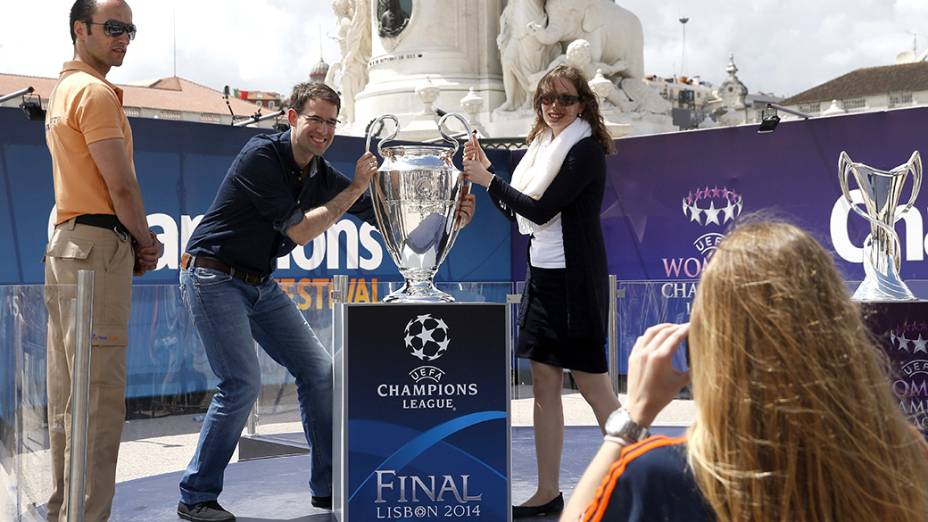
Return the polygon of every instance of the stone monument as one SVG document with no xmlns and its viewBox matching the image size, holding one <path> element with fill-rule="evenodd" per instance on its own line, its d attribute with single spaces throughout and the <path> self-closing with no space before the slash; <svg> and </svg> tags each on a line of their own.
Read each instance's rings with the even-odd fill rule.
<svg viewBox="0 0 928 522">
<path fill-rule="evenodd" d="M 536 117 L 531 105 L 535 85 L 547 70 L 561 63 L 570 63 L 581 69 L 590 81 L 597 80 L 597 91 L 603 103 L 602 111 L 613 136 L 671 131 L 670 105 L 643 81 L 643 30 L 635 14 L 607 0 L 335 0 L 331 4 L 338 17 L 338 38 L 343 48 L 342 60 L 332 68 L 328 82 L 343 94 L 340 134 L 364 135 L 371 121 L 384 114 L 395 114 L 400 121 L 400 140 L 421 140 L 433 137 L 437 113 L 464 110 L 472 126 L 485 136 L 508 138 L 525 136 Z"/>
</svg>

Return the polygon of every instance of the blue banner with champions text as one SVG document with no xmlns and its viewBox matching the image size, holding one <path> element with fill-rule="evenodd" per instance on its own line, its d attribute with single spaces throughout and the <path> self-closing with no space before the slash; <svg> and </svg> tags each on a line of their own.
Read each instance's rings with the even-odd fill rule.
<svg viewBox="0 0 928 522">
<path fill-rule="evenodd" d="M 198 123 L 130 118 L 133 131 L 135 165 L 150 225 L 165 245 L 165 251 L 155 270 L 135 280 L 136 284 L 177 284 L 180 257 L 192 232 L 212 201 L 231 162 L 249 138 L 268 129 L 240 128 Z M 0 107 L 0 203 L 0 242 L 8 248 L 0 264 L 0 284 L 34 284 L 43 282 L 42 257 L 48 236 L 54 199 L 50 158 L 46 147 L 43 123 L 26 120 L 21 111 Z M 363 290 L 369 295 L 374 291 L 369 283 L 373 281 L 397 281 L 401 279 L 375 227 L 347 215 L 321 236 L 278 260 L 274 277 L 292 283 L 328 280 L 333 274 L 345 274 L 366 284 Z M 438 281 L 510 281 L 510 232 L 505 220 L 484 201 L 470 225 L 462 231 L 436 277 Z M 324 157 L 349 178 L 353 176 L 355 162 L 364 151 L 364 139 L 338 135 Z M 491 152 L 492 157 L 509 156 L 505 152 Z M 461 165 L 459 156 L 454 163 Z"/>
</svg>

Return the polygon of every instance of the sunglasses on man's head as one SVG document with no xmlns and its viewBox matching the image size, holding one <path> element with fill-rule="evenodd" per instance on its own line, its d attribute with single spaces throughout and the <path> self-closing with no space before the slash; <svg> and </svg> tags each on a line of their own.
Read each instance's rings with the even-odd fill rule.
<svg viewBox="0 0 928 522">
<path fill-rule="evenodd" d="M 102 25 L 104 34 L 114 38 L 123 35 L 124 33 L 128 33 L 129 39 L 134 41 L 137 31 L 135 24 L 121 22 L 116 20 L 107 20 L 101 23 L 95 22 L 85 22 L 91 25 Z"/>
</svg>

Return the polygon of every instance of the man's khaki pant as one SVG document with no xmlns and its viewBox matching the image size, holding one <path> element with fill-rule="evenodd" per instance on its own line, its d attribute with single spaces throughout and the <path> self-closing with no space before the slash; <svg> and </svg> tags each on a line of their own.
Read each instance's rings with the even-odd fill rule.
<svg viewBox="0 0 928 522">
<path fill-rule="evenodd" d="M 53 492 L 48 502 L 48 521 L 66 520 L 71 428 L 71 386 L 75 345 L 76 282 L 79 269 L 95 271 L 94 283 L 89 416 L 87 459 L 85 479 L 85 520 L 89 522 L 105 521 L 109 517 L 115 486 L 115 472 L 122 427 L 125 417 L 126 352 L 131 300 L 131 283 L 134 254 L 128 237 L 112 230 L 74 223 L 72 219 L 57 226 L 46 249 L 45 260 L 45 299 L 48 312 L 48 332 L 47 381 L 49 430 L 52 461 Z"/>
</svg>

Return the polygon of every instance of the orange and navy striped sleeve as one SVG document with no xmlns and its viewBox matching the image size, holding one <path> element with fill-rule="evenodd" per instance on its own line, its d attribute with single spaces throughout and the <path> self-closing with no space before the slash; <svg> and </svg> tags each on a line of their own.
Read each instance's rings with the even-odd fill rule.
<svg viewBox="0 0 928 522">
<path fill-rule="evenodd" d="M 597 490 L 594 499 L 579 519 L 583 522 L 598 522 L 611 520 L 632 521 L 690 521 L 712 520 L 711 512 L 703 500 L 686 462 L 685 437 L 653 436 L 638 443 L 627 446 L 621 450 L 618 460 L 612 465 Z"/>
</svg>

